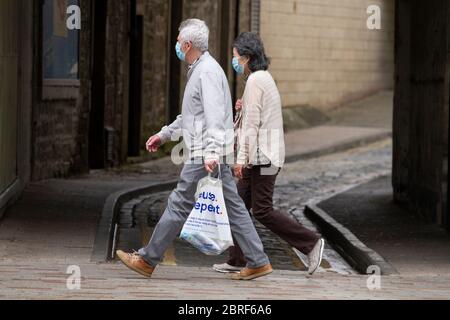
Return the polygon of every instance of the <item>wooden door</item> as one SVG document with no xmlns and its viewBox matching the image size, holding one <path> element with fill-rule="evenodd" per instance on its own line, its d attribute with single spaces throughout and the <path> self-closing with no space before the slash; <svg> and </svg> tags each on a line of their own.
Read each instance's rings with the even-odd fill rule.
<svg viewBox="0 0 450 320">
<path fill-rule="evenodd" d="M 18 70 L 19 54 L 18 49 L 19 29 L 18 22 L 20 21 L 19 10 L 19 1 L 15 0 L 1 0 L 0 3 L 0 195 L 14 182 L 17 177 L 17 144 L 18 86 Z"/>
</svg>

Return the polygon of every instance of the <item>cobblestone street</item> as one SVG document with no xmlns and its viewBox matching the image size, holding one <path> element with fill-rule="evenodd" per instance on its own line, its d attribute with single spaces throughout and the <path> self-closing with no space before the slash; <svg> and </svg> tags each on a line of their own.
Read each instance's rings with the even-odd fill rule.
<svg viewBox="0 0 450 320">
<path fill-rule="evenodd" d="M 309 228 L 317 231 L 315 227 L 303 214 L 303 208 L 307 203 L 323 200 L 335 194 L 379 176 L 388 174 L 390 170 L 391 140 L 387 139 L 367 146 L 308 160 L 303 160 L 287 164 L 282 171 L 278 179 L 274 199 L 275 205 L 293 216 Z M 119 239 L 117 247 L 126 250 L 138 249 L 147 243 L 158 220 L 164 209 L 170 192 L 161 192 L 155 194 L 145 195 L 131 201 L 123 206 L 120 221 Z M 300 259 L 288 244 L 279 238 L 259 223 L 255 222 L 258 231 L 263 241 L 266 250 L 275 268 L 282 270 L 305 270 L 304 258 L 300 253 Z M 177 238 L 174 245 L 167 252 L 163 264 L 170 265 L 201 267 L 208 267 L 215 263 L 226 261 L 226 253 L 220 257 L 213 257 L 205 256 L 188 244 Z M 320 272 L 332 272 L 342 274 L 354 274 L 354 270 L 327 244 Z"/>
</svg>

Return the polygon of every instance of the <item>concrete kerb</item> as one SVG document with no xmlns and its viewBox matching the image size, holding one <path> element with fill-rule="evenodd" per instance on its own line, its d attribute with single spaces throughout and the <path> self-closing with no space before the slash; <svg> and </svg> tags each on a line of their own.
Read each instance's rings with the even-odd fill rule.
<svg viewBox="0 0 450 320">
<path fill-rule="evenodd" d="M 376 252 L 368 247 L 363 243 L 349 230 L 330 216 L 315 204 L 308 204 L 305 208 L 304 214 L 317 225 L 322 235 L 324 235 L 336 251 L 356 270 L 361 274 L 368 274 L 368 268 L 372 266 L 378 266 L 380 269 L 381 275 L 389 275 L 398 274 L 398 271 L 390 264 L 386 261 Z"/>
<path fill-rule="evenodd" d="M 124 203 L 136 197 L 146 194 L 171 190 L 175 188 L 177 184 L 178 180 L 173 180 L 163 183 L 154 183 L 135 188 L 125 189 L 112 194 L 106 199 L 102 212 L 99 224 L 97 230 L 90 262 L 100 263 L 107 262 L 115 257 L 113 252 L 115 240 L 117 221 L 121 207 Z"/>
</svg>

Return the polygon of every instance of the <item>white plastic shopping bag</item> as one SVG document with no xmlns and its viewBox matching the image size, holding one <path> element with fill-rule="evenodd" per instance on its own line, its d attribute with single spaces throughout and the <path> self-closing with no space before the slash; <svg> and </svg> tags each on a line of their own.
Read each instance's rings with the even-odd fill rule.
<svg viewBox="0 0 450 320">
<path fill-rule="evenodd" d="M 199 181 L 195 197 L 196 201 L 194 207 L 189 216 L 181 232 L 180 237 L 190 243 L 206 255 L 219 255 L 231 246 L 234 245 L 231 233 L 227 212 L 223 195 L 222 181 L 209 175 Z"/>
</svg>

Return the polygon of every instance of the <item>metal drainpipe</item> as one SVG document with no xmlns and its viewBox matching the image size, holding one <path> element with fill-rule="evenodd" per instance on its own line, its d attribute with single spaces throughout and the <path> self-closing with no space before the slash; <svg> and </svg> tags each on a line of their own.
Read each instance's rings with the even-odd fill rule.
<svg viewBox="0 0 450 320">
<path fill-rule="evenodd" d="M 259 34 L 260 32 L 260 19 L 261 5 L 261 1 L 259 0 L 252 0 L 251 3 L 251 32 L 255 32 Z"/>
</svg>

